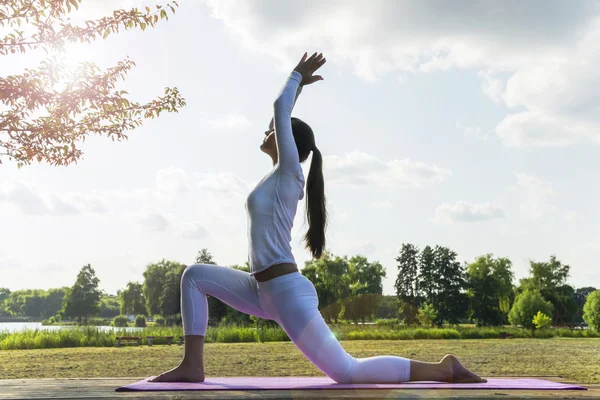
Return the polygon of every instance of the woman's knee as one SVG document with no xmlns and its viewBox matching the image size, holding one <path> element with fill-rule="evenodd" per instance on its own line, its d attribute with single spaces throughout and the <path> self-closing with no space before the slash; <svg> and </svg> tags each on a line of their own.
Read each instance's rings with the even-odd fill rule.
<svg viewBox="0 0 600 400">
<path fill-rule="evenodd" d="M 338 384 L 353 384 L 352 373 L 348 371 L 336 371 L 334 372 L 328 374 L 328 375 L 330 379 L 331 379 Z"/>
<path fill-rule="evenodd" d="M 210 264 L 193 264 L 187 266 L 184 270 L 182 274 L 181 281 L 192 281 L 200 277 L 209 275 L 217 266 Z"/>
</svg>

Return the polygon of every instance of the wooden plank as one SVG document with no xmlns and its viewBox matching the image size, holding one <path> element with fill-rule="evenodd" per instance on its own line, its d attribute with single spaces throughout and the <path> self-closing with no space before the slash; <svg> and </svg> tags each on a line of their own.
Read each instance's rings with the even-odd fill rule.
<svg viewBox="0 0 600 400">
<path fill-rule="evenodd" d="M 555 399 L 600 399 L 600 385 L 584 385 L 588 390 L 559 391 L 539 390 L 479 390 L 433 389 L 429 390 L 417 389 L 399 390 L 395 389 L 355 390 L 276 390 L 254 391 L 214 391 L 210 392 L 196 391 L 164 392 L 115 392 L 115 388 L 138 381 L 145 378 L 133 377 L 131 378 L 101 378 L 45 379 L 22 379 L 0 380 L 0 399 L 20 400 L 41 399 L 87 399 L 94 398 L 105 399 L 142 398 L 151 400 L 178 399 L 219 399 L 223 400 L 258 399 L 384 399 L 418 398 L 423 399 L 445 398 L 458 399 Z M 539 376 L 534 378 L 544 379 L 556 382 L 578 384 L 558 377 Z"/>
</svg>

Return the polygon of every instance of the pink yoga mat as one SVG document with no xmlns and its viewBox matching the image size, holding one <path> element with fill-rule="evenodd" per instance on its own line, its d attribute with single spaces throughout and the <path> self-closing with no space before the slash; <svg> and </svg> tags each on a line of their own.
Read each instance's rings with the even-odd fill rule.
<svg viewBox="0 0 600 400">
<path fill-rule="evenodd" d="M 401 383 L 403 384 L 338 384 L 327 377 L 209 377 L 203 383 L 169 383 L 147 382 L 154 377 L 150 377 L 138 382 L 118 388 L 115 391 L 198 391 L 207 390 L 211 391 L 220 390 L 278 390 L 321 389 L 507 389 L 530 390 L 587 390 L 587 388 L 578 386 L 531 378 L 489 378 L 486 383 L 453 384 L 427 381 Z"/>
</svg>

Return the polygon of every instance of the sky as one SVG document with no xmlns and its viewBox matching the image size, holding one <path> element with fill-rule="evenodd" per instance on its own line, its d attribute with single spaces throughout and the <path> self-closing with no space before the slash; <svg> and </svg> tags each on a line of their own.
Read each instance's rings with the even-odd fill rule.
<svg viewBox="0 0 600 400">
<path fill-rule="evenodd" d="M 511 259 L 516 282 L 529 274 L 529 261 L 548 261 L 552 255 L 571 267 L 569 285 L 600 287 L 600 224 L 598 172 L 600 168 L 600 99 L 597 88 L 600 83 L 600 2 L 506 1 L 401 2 L 345 0 L 288 2 L 272 1 L 180 0 L 176 14 L 151 29 L 124 31 L 89 44 L 69 45 L 64 56 L 69 65 L 88 60 L 105 69 L 128 57 L 137 63 L 119 87 L 129 91 L 130 99 L 145 103 L 164 93 L 164 87 L 178 87 L 188 104 L 178 113 L 164 114 L 129 133 L 129 140 L 115 143 L 105 137 L 90 137 L 82 145 L 84 159 L 65 168 L 35 163 L 20 169 L 6 158 L 0 168 L 0 286 L 12 290 L 72 286 L 81 267 L 90 263 L 100 280 L 100 288 L 114 294 L 130 281 L 141 283 L 146 265 L 165 259 L 191 264 L 199 250 L 206 247 L 219 265 L 245 264 L 248 252 L 245 198 L 254 186 L 272 167 L 272 161 L 259 148 L 272 115 L 274 100 L 303 53 L 322 52 L 328 61 L 319 71 L 325 80 L 305 87 L 292 114 L 310 123 L 323 156 L 328 213 L 327 248 L 336 255 L 362 255 L 386 268 L 383 294 L 393 294 L 401 243 L 450 247 L 462 264 L 487 253 Z M 84 0 L 79 11 L 71 15 L 74 22 L 108 15 L 114 9 L 167 3 L 133 0 Z M 41 50 L 3 57 L 0 76 L 19 73 L 25 68 L 35 68 L 45 55 Z M 301 268 L 310 257 L 302 241 L 306 226 L 302 199 L 292 231 L 292 251 Z M 307 178 L 311 158 L 303 166 Z"/>
</svg>

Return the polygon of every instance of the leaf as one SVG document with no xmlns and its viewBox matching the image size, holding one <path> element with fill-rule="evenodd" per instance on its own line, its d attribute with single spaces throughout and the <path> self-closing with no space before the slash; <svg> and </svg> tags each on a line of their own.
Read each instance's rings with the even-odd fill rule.
<svg viewBox="0 0 600 400">
<path fill-rule="evenodd" d="M 151 11 L 150 7 L 146 6 L 145 8 L 148 13 L 152 12 Z"/>
<path fill-rule="evenodd" d="M 167 14 L 165 10 L 161 10 L 160 15 L 162 20 L 162 18 L 167 18 Z"/>
<path fill-rule="evenodd" d="M 146 29 L 147 24 L 142 22 L 141 24 L 140 22 L 140 26 L 144 32 L 145 28 Z"/>
</svg>

